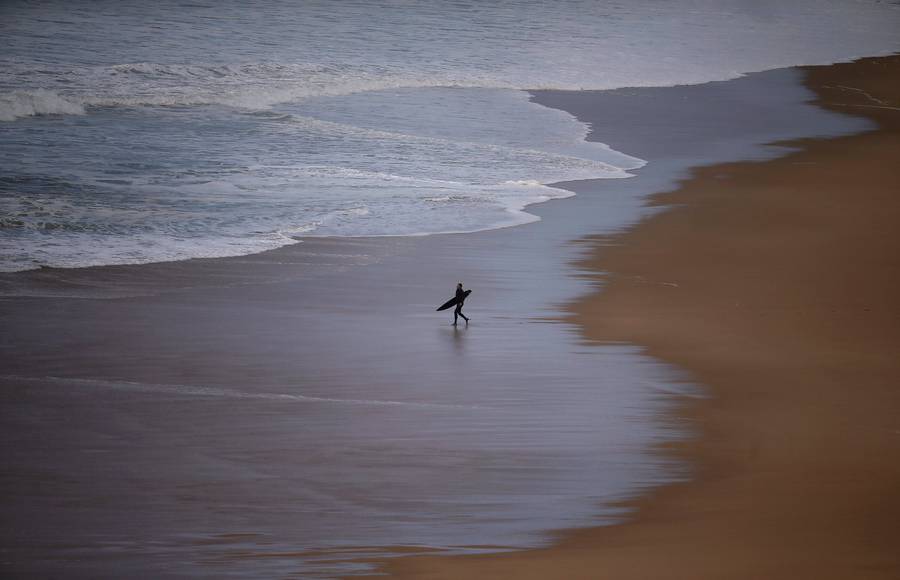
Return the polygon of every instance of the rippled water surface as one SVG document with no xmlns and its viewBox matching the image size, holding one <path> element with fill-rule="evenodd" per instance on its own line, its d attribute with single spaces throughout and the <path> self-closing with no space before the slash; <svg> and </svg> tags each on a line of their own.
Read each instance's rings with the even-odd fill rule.
<svg viewBox="0 0 900 580">
<path fill-rule="evenodd" d="M 131 2 L 3 2 L 0 17 L 0 270 L 142 262 L 252 253 L 293 242 L 300 235 L 403 235 L 482 230 L 534 221 L 526 205 L 570 194 L 545 184 L 568 179 L 624 177 L 644 163 L 639 152 L 615 152 L 599 143 L 584 143 L 587 128 L 569 115 L 530 103 L 524 89 L 549 88 L 575 89 L 696 83 L 778 66 L 826 62 L 896 50 L 897 6 L 872 1 L 732 2 L 537 2 L 525 0 L 481 3 L 411 2 Z"/>
</svg>

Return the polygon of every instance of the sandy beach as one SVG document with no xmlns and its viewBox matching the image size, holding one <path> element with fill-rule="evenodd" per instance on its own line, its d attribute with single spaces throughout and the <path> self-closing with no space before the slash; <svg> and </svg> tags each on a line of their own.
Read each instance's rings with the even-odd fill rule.
<svg viewBox="0 0 900 580">
<path fill-rule="evenodd" d="M 0 274 L 0 411 L 5 469 L 0 478 L 4 576 L 18 577 L 119 578 L 139 570 L 155 578 L 284 577 L 329 578 L 378 570 L 410 578 L 785 577 L 886 577 L 896 570 L 896 513 L 888 493 L 897 485 L 896 364 L 896 168 L 895 84 L 895 58 L 807 70 L 781 69 L 703 85 L 602 91 L 535 91 L 534 101 L 569 112 L 592 126 L 596 140 L 651 161 L 631 178 L 567 182 L 575 197 L 528 207 L 542 221 L 474 234 L 369 238 L 305 238 L 301 243 L 250 256 Z M 449 314 L 433 312 L 460 279 L 472 290 L 470 327 L 452 328 Z M 800 135 L 829 139 L 765 145 Z M 807 103 L 816 93 L 827 110 Z"/>
<path fill-rule="evenodd" d="M 625 524 L 567 533 L 555 547 L 509 554 L 463 557 L 408 557 L 385 563 L 390 578 L 535 578 L 896 578 L 900 573 L 900 395 L 896 389 L 900 375 L 900 199 L 900 175 L 896 166 L 900 145 L 900 58 L 889 57 L 805 69 L 806 82 L 823 108 L 876 121 L 879 129 L 852 136 L 788 143 L 797 151 L 777 160 L 718 165 L 695 170 L 676 190 L 656 196 L 654 204 L 664 210 L 625 234 L 590 238 L 590 255 L 581 265 L 604 275 L 602 290 L 571 304 L 571 317 L 587 340 L 600 343 L 623 342 L 645 346 L 649 354 L 685 369 L 708 390 L 706 399 L 683 399 L 676 416 L 693 427 L 697 437 L 663 451 L 696 466 L 691 482 L 664 487 L 630 504 L 635 516 Z"/>
</svg>

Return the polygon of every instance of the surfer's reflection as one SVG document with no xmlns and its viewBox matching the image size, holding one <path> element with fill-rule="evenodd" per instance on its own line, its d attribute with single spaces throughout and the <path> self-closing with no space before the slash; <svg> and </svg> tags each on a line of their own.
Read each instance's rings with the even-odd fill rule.
<svg viewBox="0 0 900 580">
<path fill-rule="evenodd" d="M 455 325 L 453 328 L 453 347 L 456 354 L 460 355 L 464 353 L 464 335 L 466 331 L 465 329 L 461 329 Z"/>
</svg>

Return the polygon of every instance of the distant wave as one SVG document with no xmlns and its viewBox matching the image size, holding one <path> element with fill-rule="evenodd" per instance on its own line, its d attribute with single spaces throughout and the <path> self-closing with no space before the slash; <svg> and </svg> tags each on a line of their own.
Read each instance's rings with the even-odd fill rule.
<svg viewBox="0 0 900 580">
<path fill-rule="evenodd" d="M 684 76 L 620 79 L 582 75 L 540 78 L 530 74 L 462 69 L 432 70 L 404 70 L 399 68 L 345 64 L 335 65 L 266 62 L 225 64 L 168 64 L 148 62 L 123 63 L 109 66 L 55 66 L 10 62 L 0 72 L 0 86 L 22 86 L 20 90 L 0 93 L 0 122 L 41 115 L 83 114 L 93 107 L 188 106 L 221 105 L 252 110 L 266 110 L 277 104 L 294 102 L 316 97 L 329 97 L 381 90 L 448 87 L 527 90 L 540 89 L 563 90 L 603 90 L 629 87 L 692 84 L 735 78 L 747 72 L 796 64 L 789 62 L 760 64 L 741 71 L 731 69 L 691 73 Z M 39 88 L 30 87 L 36 80 Z M 891 50 L 877 52 L 888 54 Z M 29 79 L 23 86 L 22 79 Z"/>
<path fill-rule="evenodd" d="M 28 78 L 35 72 L 43 79 L 42 83 L 53 88 L 26 89 L 0 93 L 0 120 L 7 121 L 38 115 L 69 114 L 84 114 L 89 107 L 187 106 L 221 105 L 252 110 L 264 110 L 274 105 L 314 97 L 346 95 L 363 92 L 403 88 L 458 87 L 517 88 L 510 83 L 491 81 L 481 76 L 425 76 L 365 69 L 360 67 L 328 67 L 315 65 L 266 63 L 223 65 L 174 65 L 143 62 L 121 64 L 105 67 L 42 67 L 31 70 L 19 64 L 6 73 L 12 79 Z"/>
<path fill-rule="evenodd" d="M 0 97 L 0 120 L 10 120 L 37 115 L 82 113 L 91 106 L 191 105 L 218 104 L 256 109 L 315 96 L 333 96 L 395 88 L 443 87 L 576 90 L 705 83 L 778 67 L 828 63 L 897 51 L 900 10 L 894 1 L 800 0 L 784 3 L 700 2 L 693 1 L 610 3 L 583 2 L 555 3 L 523 1 L 481 4 L 476 11 L 467 3 L 420 1 L 400 11 L 379 2 L 310 3 L 269 3 L 265 11 L 246 11 L 237 3 L 217 3 L 214 27 L 205 9 L 195 6 L 166 7 L 122 0 L 130 9 L 104 11 L 73 5 L 12 7 L 0 46 L 0 89 L 11 92 Z M 148 14 L 171 23 L 161 34 L 149 27 Z"/>
<path fill-rule="evenodd" d="M 35 90 L 25 90 L 0 93 L 0 121 L 13 121 L 20 118 L 42 115 L 64 114 L 69 115 L 80 115 L 86 113 L 83 103 L 74 101 L 64 97 L 52 91 L 43 89 Z"/>
</svg>

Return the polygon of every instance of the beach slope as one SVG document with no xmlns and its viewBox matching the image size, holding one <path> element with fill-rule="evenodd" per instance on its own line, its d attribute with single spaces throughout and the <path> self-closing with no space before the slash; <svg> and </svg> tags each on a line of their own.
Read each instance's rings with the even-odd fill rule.
<svg viewBox="0 0 900 580">
<path fill-rule="evenodd" d="M 552 548 L 493 555 L 400 558 L 384 564 L 392 577 L 426 579 L 447 578 L 642 578 L 695 579 L 710 578 L 900 578 L 900 325 L 900 169 L 900 58 L 895 56 L 806 69 L 808 83 L 824 108 L 874 119 L 880 129 L 853 136 L 790 143 L 798 150 L 777 160 L 728 164 L 698 169 L 676 191 L 658 195 L 653 203 L 669 207 L 622 236 L 589 240 L 593 248 L 584 266 L 607 273 L 603 290 L 572 305 L 572 318 L 590 341 L 634 343 L 646 347 L 649 353 L 685 369 L 707 389 L 707 398 L 685 400 L 678 417 L 692 425 L 698 437 L 665 451 L 686 458 L 694 467 L 693 481 L 666 487 L 632 504 L 636 516 L 626 524 L 568 533 Z"/>
</svg>

